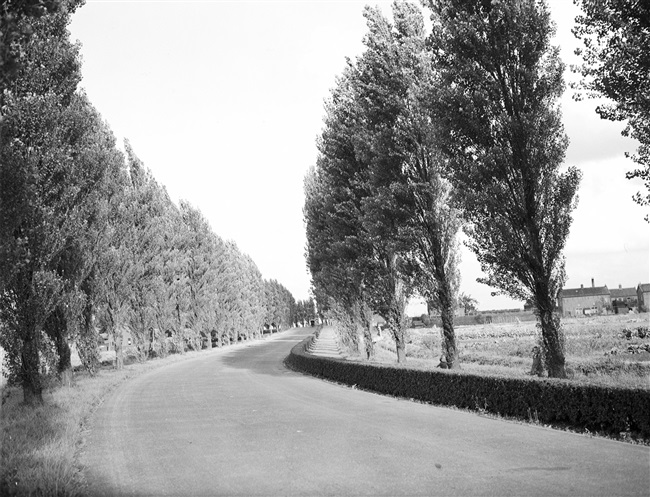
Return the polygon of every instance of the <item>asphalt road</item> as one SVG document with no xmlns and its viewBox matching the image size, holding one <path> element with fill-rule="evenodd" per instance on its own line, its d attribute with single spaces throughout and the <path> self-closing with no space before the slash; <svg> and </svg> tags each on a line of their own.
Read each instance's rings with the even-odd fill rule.
<svg viewBox="0 0 650 497">
<path fill-rule="evenodd" d="M 282 363 L 292 346 L 311 332 L 309 328 L 284 332 L 271 339 L 244 346 L 207 352 L 202 356 L 154 370 L 121 385 L 97 410 L 81 459 L 91 495 L 184 496 L 207 495 L 472 495 L 489 496 L 560 495 L 585 496 L 650 495 L 650 452 L 649 448 L 483 417 L 469 413 L 411 402 L 351 389 L 287 370 Z"/>
</svg>

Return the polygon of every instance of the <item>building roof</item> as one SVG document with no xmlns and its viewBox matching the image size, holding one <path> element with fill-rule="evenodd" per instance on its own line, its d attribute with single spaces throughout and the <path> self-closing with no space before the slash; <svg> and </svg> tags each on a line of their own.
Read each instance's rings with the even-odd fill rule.
<svg viewBox="0 0 650 497">
<path fill-rule="evenodd" d="M 559 292 L 559 297 L 563 299 L 572 298 L 593 296 L 610 295 L 610 291 L 606 285 L 602 287 L 587 287 L 572 289 L 564 289 Z"/>
<path fill-rule="evenodd" d="M 639 283 L 638 288 L 640 288 L 641 292 L 650 292 L 650 283 L 645 283 L 647 284 L 640 284 Z"/>
<path fill-rule="evenodd" d="M 618 288 L 610 290 L 611 298 L 613 299 L 628 298 L 626 297 L 636 298 L 637 295 L 636 288 Z"/>
</svg>

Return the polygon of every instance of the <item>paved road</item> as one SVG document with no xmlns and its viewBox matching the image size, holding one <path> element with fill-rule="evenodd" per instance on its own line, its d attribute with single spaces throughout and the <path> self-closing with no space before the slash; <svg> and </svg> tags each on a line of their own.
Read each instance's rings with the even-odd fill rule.
<svg viewBox="0 0 650 497">
<path fill-rule="evenodd" d="M 650 495 L 650 452 L 648 448 L 482 417 L 468 413 L 390 398 L 344 387 L 288 371 L 281 362 L 291 348 L 311 330 L 291 330 L 257 344 L 208 352 L 203 356 L 152 371 L 125 383 L 108 398 L 94 416 L 94 426 L 82 455 L 90 485 L 89 495 L 428 495 L 544 495 Z"/>
</svg>

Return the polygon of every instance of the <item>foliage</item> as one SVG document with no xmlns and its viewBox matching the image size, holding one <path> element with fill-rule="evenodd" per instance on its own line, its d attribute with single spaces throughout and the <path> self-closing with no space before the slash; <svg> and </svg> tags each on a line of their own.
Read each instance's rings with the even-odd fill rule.
<svg viewBox="0 0 650 497">
<path fill-rule="evenodd" d="M 25 57 L 25 47 L 29 42 L 34 31 L 32 22 L 46 14 L 55 12 L 62 3 L 73 10 L 80 2 L 64 2 L 60 0 L 8 0 L 3 2 L 0 8 L 0 108 L 2 104 L 2 95 L 12 82 L 20 68 L 21 59 Z M 3 116 L 0 112 L 0 121 Z"/>
<path fill-rule="evenodd" d="M 513 378 L 496 375 L 476 374 L 455 370 L 419 370 L 393 365 L 381 365 L 348 361 L 314 356 L 305 352 L 306 340 L 294 347 L 286 361 L 291 367 L 306 373 L 366 390 L 441 405 L 448 405 L 527 420 L 534 416 L 539 422 L 571 427 L 578 430 L 587 430 L 615 436 L 625 433 L 647 440 L 650 436 L 650 420 L 647 415 L 650 404 L 650 390 L 574 383 L 566 380 L 527 377 Z"/>
<path fill-rule="evenodd" d="M 546 364 L 554 376 L 565 376 L 559 319 L 556 310 L 556 296 L 565 280 L 563 250 L 570 227 L 580 175 L 579 171 L 570 166 L 564 173 L 559 171 L 567 145 L 557 102 L 563 91 L 563 68 L 557 48 L 549 46 L 553 30 L 546 5 L 532 0 L 470 3 L 458 0 L 449 2 L 429 1 L 435 26 L 429 40 L 440 72 L 440 100 L 431 108 L 438 127 L 438 140 L 447 158 L 449 175 L 456 186 L 464 217 L 468 222 L 469 247 L 476 255 L 486 277 L 479 280 L 514 298 L 534 302 L 541 325 Z"/>
<path fill-rule="evenodd" d="M 126 236 L 124 241 L 125 257 L 129 257 L 130 263 L 126 269 L 129 276 L 125 281 L 125 309 L 124 322 L 117 326 L 128 325 L 132 337 L 140 360 L 156 354 L 160 347 L 154 330 L 159 321 L 166 319 L 172 322 L 170 296 L 166 289 L 167 284 L 175 287 L 174 283 L 180 276 L 181 269 L 172 261 L 173 245 L 182 243 L 178 240 L 185 232 L 179 213 L 162 186 L 157 183 L 152 174 L 139 159 L 127 141 L 125 147 L 127 154 L 127 180 L 122 191 L 118 193 L 118 198 L 122 198 L 125 208 L 121 211 L 122 219 L 116 218 L 121 233 Z M 174 270 L 173 275 L 167 282 L 164 277 L 170 275 L 164 269 L 169 267 Z M 157 319 L 156 310 L 163 312 L 165 318 Z"/>
<path fill-rule="evenodd" d="M 478 301 L 469 295 L 461 292 L 458 296 L 458 307 L 463 309 L 466 316 L 474 312 L 478 311 Z"/>
<path fill-rule="evenodd" d="M 648 50 L 650 43 L 650 5 L 644 1 L 610 0 L 573 0 L 582 8 L 582 14 L 577 17 L 573 33 L 585 45 L 575 51 L 582 56 L 583 64 L 572 69 L 580 73 L 583 79 L 577 88 L 584 90 L 591 96 L 603 96 L 614 103 L 597 106 L 596 112 L 604 119 L 627 122 L 622 134 L 639 141 L 638 153 L 630 156 L 639 168 L 627 173 L 627 179 L 639 178 L 644 182 L 645 192 L 635 193 L 634 200 L 642 206 L 650 206 L 650 103 L 647 97 L 650 92 L 650 54 Z M 582 94 L 578 93 L 576 98 L 581 98 Z M 647 214 L 645 220 L 650 222 Z"/>
<path fill-rule="evenodd" d="M 279 327 L 291 327 L 296 320 L 296 304 L 294 298 L 288 290 L 276 280 L 272 279 L 264 281 L 264 287 L 266 306 L 266 311 L 264 317 L 264 322 L 268 324 L 272 323 Z M 306 320 L 308 316 L 313 316 L 313 311 L 308 315 L 306 308 L 303 312 Z"/>
<path fill-rule="evenodd" d="M 365 314 L 360 315 L 356 312 L 369 307 L 370 294 L 369 290 L 372 268 L 371 260 L 373 247 L 363 228 L 362 221 L 362 200 L 366 194 L 367 186 L 363 179 L 363 165 L 355 158 L 354 138 L 353 134 L 355 117 L 352 113 L 353 101 L 351 71 L 349 70 L 339 79 L 339 85 L 333 92 L 332 100 L 328 107 L 327 125 L 319 144 L 320 151 L 317 168 L 311 170 L 305 178 L 305 205 L 304 210 L 307 239 L 307 261 L 312 277 L 312 282 L 319 310 L 327 314 L 335 306 L 340 318 L 359 324 L 346 329 L 355 335 L 361 329 L 369 330 L 369 322 L 363 322 Z M 366 340 L 366 344 L 371 355 L 372 340 Z M 349 337 L 352 343 L 358 343 L 357 337 Z"/>
<path fill-rule="evenodd" d="M 297 323 L 301 325 L 307 325 L 316 318 L 316 314 L 315 303 L 312 297 L 305 300 L 299 300 L 296 302 L 295 313 L 295 318 Z"/>
<path fill-rule="evenodd" d="M 458 279 L 455 237 L 460 225 L 452 200 L 452 188 L 442 175 L 425 102 L 433 90 L 430 57 L 425 51 L 424 22 L 419 8 L 406 2 L 396 2 L 393 6 L 394 25 L 384 18 L 379 9 L 365 8 L 368 32 L 364 40 L 366 50 L 354 63 L 349 61 L 326 107 L 325 129 L 320 139 L 317 166 L 305 178 L 305 214 L 308 244 L 308 261 L 317 298 L 325 308 L 335 306 L 340 321 L 358 322 L 368 345 L 372 343 L 370 332 L 370 309 L 385 318 L 397 344 L 398 362 L 405 359 L 404 331 L 407 323 L 404 305 L 415 288 L 440 308 L 445 317 L 444 333 L 451 364 L 456 356 L 453 332 L 453 310 Z M 353 334 L 354 325 L 346 327 Z"/>
<path fill-rule="evenodd" d="M 199 210 L 182 200 L 178 208 L 126 141 L 124 154 L 117 149 L 110 129 L 77 86 L 81 78 L 79 46 L 70 43 L 67 25 L 80 0 L 66 0 L 59 2 L 7 1 L 0 8 L 2 27 L 2 129 L 3 140 L 0 155 L 0 345 L 5 349 L 9 380 L 22 384 L 26 402 L 42 402 L 43 370 L 69 376 L 71 347 L 75 343 L 85 368 L 93 374 L 98 366 L 99 332 L 107 333 L 116 347 L 116 368 L 122 368 L 124 357 L 123 338 L 128 332 L 139 360 L 171 352 L 210 346 L 216 337 L 218 345 L 259 334 L 268 311 L 279 325 L 289 326 L 295 321 L 296 305 L 291 293 L 276 281 L 268 283 L 274 289 L 267 306 L 264 280 L 252 259 L 240 251 L 234 242 L 224 242 L 213 232 Z M 56 12 L 41 8 L 45 5 L 61 7 Z M 15 43 L 8 47 L 5 43 L 10 37 Z"/>
<path fill-rule="evenodd" d="M 11 331 L 3 336 L 3 345 L 14 353 L 19 351 L 6 342 L 19 343 L 20 354 L 12 362 L 19 370 L 17 376 L 24 388 L 26 402 L 40 402 L 42 398 L 38 355 L 45 357 L 51 353 L 51 342 L 58 348 L 60 373 L 69 368 L 69 339 L 79 332 L 74 324 L 83 305 L 84 296 L 79 287 L 88 269 L 86 253 L 92 241 L 91 229 L 97 216 L 97 191 L 101 189 L 112 155 L 113 138 L 84 95 L 74 91 L 80 78 L 78 48 L 68 42 L 66 28 L 70 13 L 63 10 L 59 13 L 45 16 L 33 23 L 36 30 L 26 46 L 24 58 L 10 89 L 4 95 L 5 122 L 2 131 L 6 142 L 0 152 L 0 199 L 0 250 L 2 254 L 0 266 L 1 312 Z"/>
</svg>

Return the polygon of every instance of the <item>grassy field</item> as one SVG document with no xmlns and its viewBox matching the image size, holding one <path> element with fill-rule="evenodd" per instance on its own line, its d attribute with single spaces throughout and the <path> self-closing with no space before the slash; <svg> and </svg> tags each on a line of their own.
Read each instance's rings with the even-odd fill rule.
<svg viewBox="0 0 650 497">
<path fill-rule="evenodd" d="M 562 321 L 565 337 L 565 345 L 568 377 L 573 380 L 610 385 L 620 385 L 650 389 L 650 314 L 615 315 L 584 318 L 570 318 Z M 537 342 L 539 332 L 534 322 L 488 324 L 456 327 L 461 366 L 462 370 L 480 373 L 502 374 L 509 376 L 523 376 L 529 374 L 532 366 L 532 348 Z M 408 331 L 407 359 L 406 366 L 427 369 L 437 367 L 441 353 L 441 330 L 437 327 L 412 329 Z M 387 331 L 383 331 L 383 340 L 377 342 L 375 361 L 381 363 L 396 362 L 395 346 Z M 351 355 L 348 359 L 359 360 L 358 356 Z"/>
</svg>

